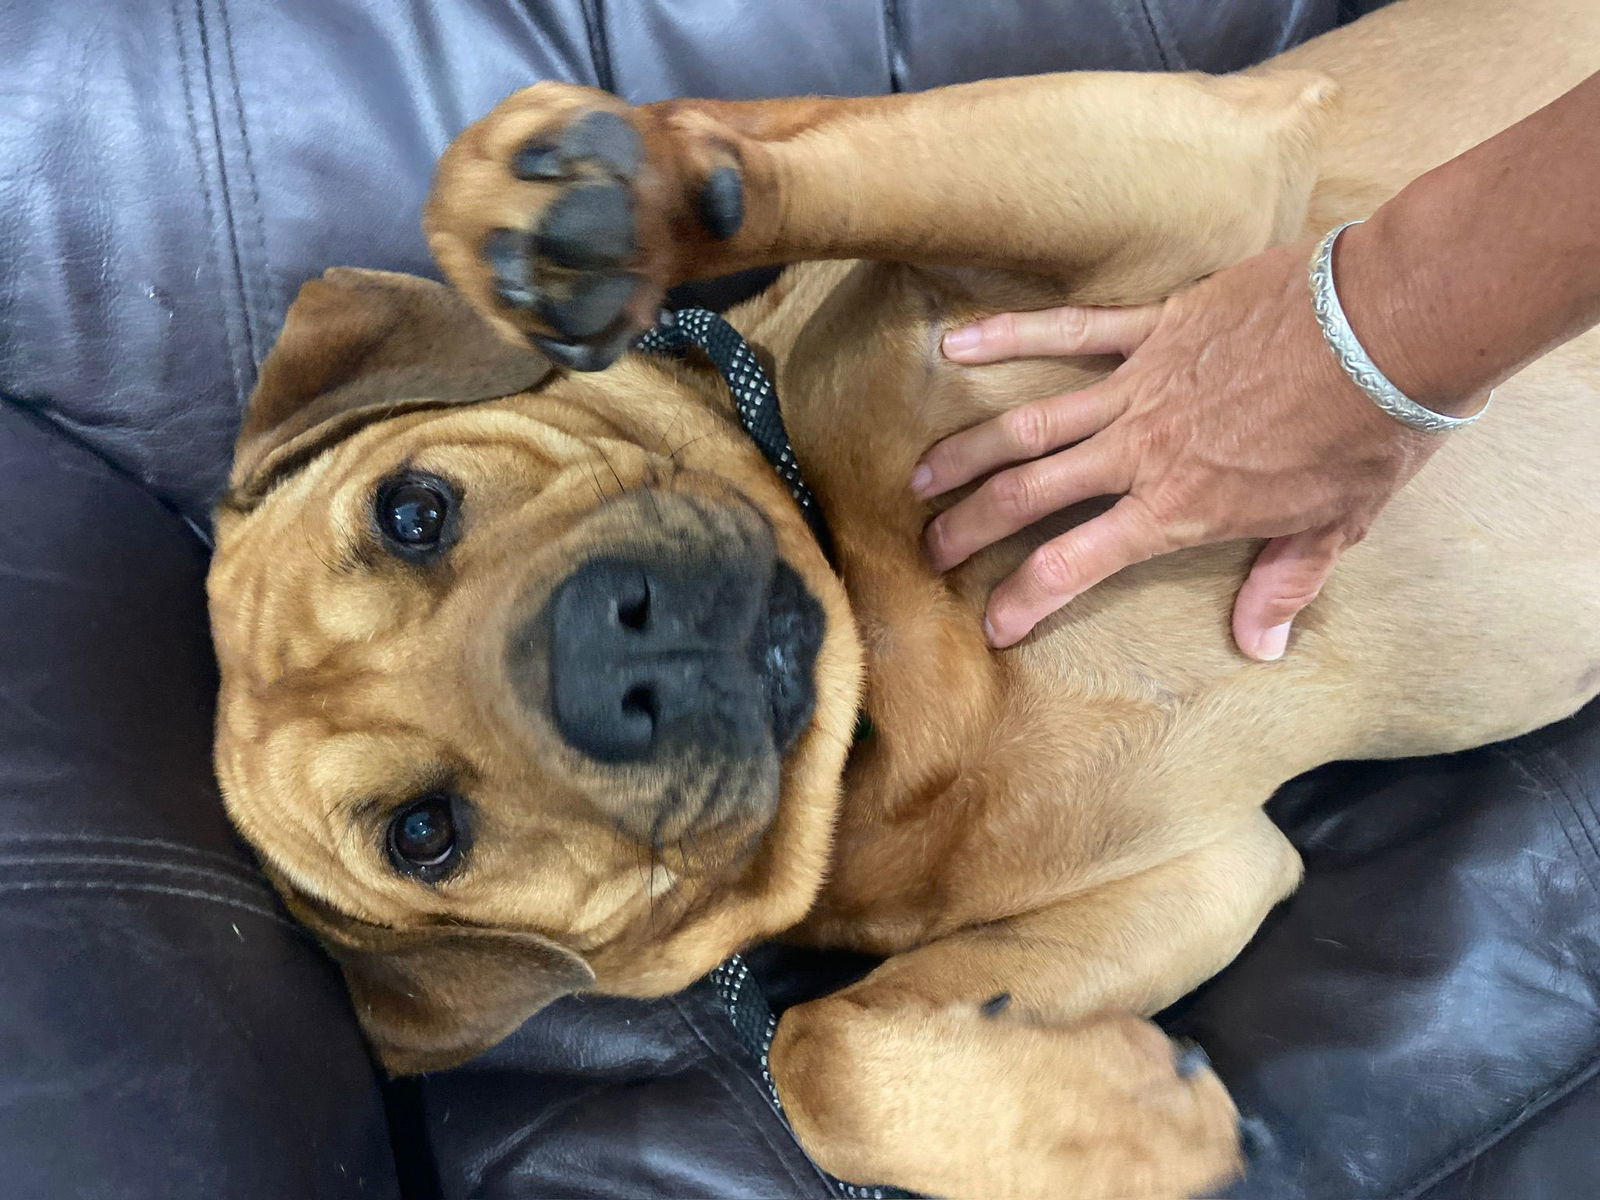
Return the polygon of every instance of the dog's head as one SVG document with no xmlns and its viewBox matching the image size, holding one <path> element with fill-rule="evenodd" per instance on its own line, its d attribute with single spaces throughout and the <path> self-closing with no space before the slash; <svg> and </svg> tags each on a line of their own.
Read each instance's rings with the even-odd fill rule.
<svg viewBox="0 0 1600 1200">
<path fill-rule="evenodd" d="M 401 1073 L 457 1062 L 496 1041 L 551 998 L 589 986 L 627 995 L 675 991 L 744 943 L 798 921 L 819 884 L 856 701 L 859 654 L 843 592 L 776 476 L 736 426 L 671 363 L 626 361 L 602 376 L 555 377 L 542 357 L 504 342 L 447 288 L 412 277 L 339 269 L 302 289 L 252 398 L 224 505 L 208 593 L 221 674 L 216 761 L 230 812 L 297 914 L 320 934 L 341 962 L 366 1030 L 387 1067 Z"/>
</svg>

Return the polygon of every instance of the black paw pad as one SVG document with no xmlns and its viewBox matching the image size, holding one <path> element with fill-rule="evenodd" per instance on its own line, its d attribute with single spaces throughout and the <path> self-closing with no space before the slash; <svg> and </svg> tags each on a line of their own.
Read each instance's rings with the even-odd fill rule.
<svg viewBox="0 0 1600 1200">
<path fill-rule="evenodd" d="M 991 1018 L 996 1017 L 1007 1009 L 1011 1003 L 1012 997 L 1010 993 L 1002 992 L 992 997 L 980 1005 L 980 1012 L 984 1017 Z"/>
<path fill-rule="evenodd" d="M 720 240 L 731 238 L 742 225 L 744 217 L 744 196 L 741 172 L 733 166 L 723 166 L 715 169 L 706 180 L 699 194 L 699 213 L 701 221 L 712 235 Z"/>
<path fill-rule="evenodd" d="M 565 173 L 565 165 L 561 151 L 557 147 L 544 143 L 527 143 L 511 159 L 511 171 L 520 180 L 550 180 L 562 178 Z"/>
<path fill-rule="evenodd" d="M 1174 1041 L 1174 1067 L 1178 1076 L 1183 1079 L 1188 1079 L 1204 1070 L 1210 1069 L 1212 1065 L 1208 1055 L 1200 1045 L 1188 1039 L 1179 1039 Z"/>
<path fill-rule="evenodd" d="M 592 274 L 579 277 L 567 297 L 550 296 L 540 313 L 558 332 L 568 338 L 583 339 L 599 334 L 613 324 L 636 294 L 642 282 L 638 277 L 626 274 L 612 275 Z"/>
<path fill-rule="evenodd" d="M 618 113 L 594 110 L 570 125 L 560 139 L 560 151 L 570 159 L 594 159 L 614 175 L 631 180 L 642 158 L 642 142 L 632 125 Z"/>
<path fill-rule="evenodd" d="M 575 161 L 592 161 L 617 178 L 629 181 L 636 172 L 644 153 L 641 138 L 624 117 L 611 112 L 595 111 L 584 115 L 567 127 L 555 144 L 545 141 L 530 141 L 513 155 L 510 166 L 513 173 L 518 179 L 548 181 L 567 178 Z"/>
<path fill-rule="evenodd" d="M 635 233 L 632 196 L 625 186 L 617 183 L 574 187 L 560 195 L 545 213 L 537 234 L 539 253 L 558 265 L 585 270 L 621 265 L 635 253 Z"/>
<path fill-rule="evenodd" d="M 534 335 L 531 340 L 553 363 L 573 371 L 586 372 L 599 371 L 611 365 L 626 351 L 635 339 L 636 333 L 625 323 L 621 323 L 617 329 L 599 341 L 578 343 Z"/>
<path fill-rule="evenodd" d="M 494 231 L 484 243 L 483 256 L 494 276 L 496 294 L 505 303 L 520 310 L 538 307 L 544 298 L 528 277 L 527 240 L 524 234 L 515 230 L 502 228 Z"/>
</svg>

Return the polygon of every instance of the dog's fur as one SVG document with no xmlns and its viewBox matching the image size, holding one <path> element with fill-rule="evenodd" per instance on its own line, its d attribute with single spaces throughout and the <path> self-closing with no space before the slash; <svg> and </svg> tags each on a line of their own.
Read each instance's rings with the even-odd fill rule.
<svg viewBox="0 0 1600 1200">
<path fill-rule="evenodd" d="M 1006 307 L 1150 301 L 1254 252 L 1366 213 L 1405 183 L 1600 69 L 1600 9 L 1589 0 L 1406 0 L 1239 77 L 1052 75 L 884 99 L 627 105 L 589 89 L 543 84 L 512 97 L 447 152 L 427 214 L 431 244 L 459 293 L 412 278 L 339 270 L 305 287 L 263 372 L 242 437 L 209 591 L 223 681 L 216 753 L 231 812 L 291 904 L 341 958 L 367 1032 L 392 1071 L 441 1067 L 491 1044 L 551 997 L 580 988 L 648 995 L 678 989 L 739 947 L 774 933 L 891 956 L 859 985 L 786 1014 L 771 1053 L 778 1090 L 805 1148 L 836 1175 L 952 1195 L 1182 1196 L 1217 1185 L 1240 1166 L 1232 1105 L 1211 1072 L 1177 1067 L 1166 1041 L 1144 1019 L 1227 964 L 1298 878 L 1300 861 L 1260 808 L 1286 778 L 1331 759 L 1438 753 L 1503 738 L 1569 714 L 1600 689 L 1600 337 L 1580 337 L 1506 385 L 1489 420 L 1452 440 L 1346 559 L 1278 664 L 1248 663 L 1231 648 L 1226 612 L 1255 546 L 1235 544 L 1179 553 L 1125 571 L 1072 604 L 1011 652 L 990 653 L 979 629 L 985 595 L 1048 531 L 1033 528 L 939 578 L 919 551 L 929 511 L 906 487 L 913 463 L 938 438 L 1027 400 L 1077 387 L 1114 364 L 1079 360 L 957 368 L 937 353 L 943 328 Z M 512 695 L 506 638 L 580 562 L 609 547 L 717 547 L 721 537 L 753 539 L 799 572 L 826 615 L 813 720 L 773 776 L 751 776 L 736 821 L 644 837 L 663 779 L 586 760 Z M 554 331 L 498 298 L 480 249 L 495 228 L 530 228 L 566 184 L 512 179 L 510 156 L 597 108 L 625 115 L 646 153 L 632 188 L 643 289 L 627 312 L 640 325 L 671 282 L 764 263 L 832 259 L 794 268 L 731 319 L 774 362 L 793 440 L 839 544 L 835 575 L 779 482 L 738 429 L 713 371 L 633 354 L 599 375 L 556 374 L 525 338 Z M 462 535 L 445 562 L 422 571 L 385 555 L 369 529 L 373 487 L 402 464 L 456 479 L 465 493 Z M 397 873 L 381 853 L 383 815 L 444 779 L 470 796 L 477 822 L 467 868 L 432 887 Z M 718 239 L 698 215 L 703 180 L 729 164 L 743 177 L 743 225 Z M 879 732 L 850 753 L 858 706 Z"/>
</svg>

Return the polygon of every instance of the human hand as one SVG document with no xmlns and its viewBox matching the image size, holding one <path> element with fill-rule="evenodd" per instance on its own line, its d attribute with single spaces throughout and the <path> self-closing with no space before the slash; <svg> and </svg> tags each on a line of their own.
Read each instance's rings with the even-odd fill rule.
<svg viewBox="0 0 1600 1200">
<path fill-rule="evenodd" d="M 1231 629 L 1242 653 L 1264 661 L 1283 656 L 1294 617 L 1317 596 L 1341 553 L 1363 537 L 1379 512 L 1443 440 L 1413 430 L 1381 412 L 1344 374 L 1324 342 L 1312 312 L 1305 278 L 1310 244 L 1277 248 L 1229 268 L 1160 304 L 1134 308 L 1068 308 L 1001 315 L 945 335 L 943 352 L 954 362 L 973 365 L 1019 357 L 1119 354 L 1126 360 L 1114 373 L 1082 390 L 1030 403 L 945 439 L 930 449 L 913 474 L 912 489 L 929 498 L 997 471 L 977 489 L 928 525 L 926 553 L 941 572 L 1050 513 L 1096 496 L 1122 496 L 1109 510 L 1039 547 L 988 599 L 985 627 L 992 646 L 1008 647 L 1073 598 L 1127 565 L 1182 548 L 1240 538 L 1268 538 L 1235 602 Z"/>
</svg>

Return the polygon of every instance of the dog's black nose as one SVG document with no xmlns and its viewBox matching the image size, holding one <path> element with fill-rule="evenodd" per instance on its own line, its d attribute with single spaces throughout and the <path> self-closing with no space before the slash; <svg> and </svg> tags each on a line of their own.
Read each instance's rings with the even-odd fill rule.
<svg viewBox="0 0 1600 1200">
<path fill-rule="evenodd" d="M 569 744 L 596 760 L 608 763 L 640 762 L 685 745 L 725 755 L 750 755 L 770 747 L 767 703 L 751 652 L 771 576 L 770 564 L 731 560 L 654 561 L 607 557 L 585 563 L 557 587 L 549 602 L 549 702 L 555 727 Z"/>
</svg>

